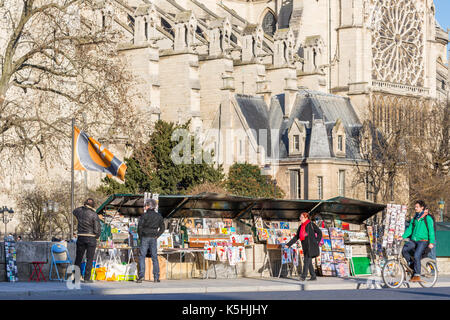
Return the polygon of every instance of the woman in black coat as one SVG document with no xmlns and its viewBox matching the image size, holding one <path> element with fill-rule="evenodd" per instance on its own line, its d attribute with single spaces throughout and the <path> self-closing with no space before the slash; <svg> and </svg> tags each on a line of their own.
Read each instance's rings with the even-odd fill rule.
<svg viewBox="0 0 450 320">
<path fill-rule="evenodd" d="M 316 280 L 316 276 L 312 262 L 312 258 L 319 256 L 320 253 L 319 244 L 322 238 L 322 233 L 320 229 L 311 221 L 307 212 L 300 213 L 300 220 L 301 224 L 298 229 L 295 236 L 285 245 L 288 247 L 292 246 L 296 241 L 300 239 L 301 241 L 304 256 L 303 271 L 300 278 L 303 282 L 306 278 L 308 270 L 311 276 L 310 280 Z"/>
</svg>

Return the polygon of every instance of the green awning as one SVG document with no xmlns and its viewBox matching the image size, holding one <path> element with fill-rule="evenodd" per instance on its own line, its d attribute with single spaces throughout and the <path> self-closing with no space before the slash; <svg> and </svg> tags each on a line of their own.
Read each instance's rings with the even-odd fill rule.
<svg viewBox="0 0 450 320">
<path fill-rule="evenodd" d="M 330 213 L 337 216 L 340 220 L 347 222 L 353 223 L 360 224 L 367 219 L 379 212 L 385 209 L 386 205 L 380 204 L 354 199 L 343 197 L 336 197 L 327 200 L 321 204 L 319 209 L 321 213 Z"/>
<path fill-rule="evenodd" d="M 333 198 L 328 200 L 284 200 L 265 198 L 255 198 L 212 193 L 202 193 L 195 195 L 159 195 L 159 213 L 165 218 L 178 218 L 187 217 L 210 218 L 248 219 L 255 215 L 267 220 L 276 220 L 297 221 L 301 212 L 311 212 L 315 214 L 329 214 L 334 215 L 343 221 L 355 223 L 360 223 L 385 208 L 385 205 L 378 204 L 342 197 Z M 143 213 L 144 194 L 114 194 L 107 199 L 97 210 L 98 215 L 108 209 L 118 210 L 121 214 L 129 216 L 138 216 Z"/>
</svg>

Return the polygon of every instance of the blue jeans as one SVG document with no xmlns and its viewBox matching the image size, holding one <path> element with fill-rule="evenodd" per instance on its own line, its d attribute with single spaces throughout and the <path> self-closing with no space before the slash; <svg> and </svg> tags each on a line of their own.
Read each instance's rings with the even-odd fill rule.
<svg viewBox="0 0 450 320">
<path fill-rule="evenodd" d="M 431 250 L 430 254 L 429 252 L 429 257 L 432 259 L 436 260 L 436 242 Z"/>
<path fill-rule="evenodd" d="M 414 275 L 420 275 L 421 273 L 421 258 L 424 251 L 427 247 L 429 243 L 428 241 L 408 241 L 404 246 L 402 250 L 402 253 L 404 257 L 411 266 L 412 260 L 411 250 L 412 251 L 414 251 Z"/>
<path fill-rule="evenodd" d="M 148 249 L 150 249 L 151 256 L 153 267 L 153 274 L 155 280 L 159 279 L 159 272 L 160 274 L 157 252 L 157 238 L 145 237 L 141 239 L 140 251 L 139 262 L 139 278 L 144 278 L 145 272 L 145 260 Z"/>
</svg>

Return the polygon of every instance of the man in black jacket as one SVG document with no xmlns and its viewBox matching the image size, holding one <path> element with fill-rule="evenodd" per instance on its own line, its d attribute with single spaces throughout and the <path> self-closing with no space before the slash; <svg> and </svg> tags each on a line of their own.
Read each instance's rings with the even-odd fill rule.
<svg viewBox="0 0 450 320">
<path fill-rule="evenodd" d="M 156 205 L 156 201 L 152 199 L 146 199 L 144 206 L 144 214 L 139 218 L 138 225 L 138 230 L 137 230 L 140 241 L 139 274 L 137 282 L 141 283 L 144 278 L 145 272 L 145 260 L 148 249 L 150 249 L 152 259 L 154 280 L 156 282 L 160 282 L 159 277 L 159 265 L 157 255 L 157 240 L 165 230 L 164 220 L 160 214 L 155 211 Z"/>
<path fill-rule="evenodd" d="M 85 201 L 83 206 L 75 209 L 73 212 L 78 221 L 78 228 L 77 226 L 78 238 L 76 244 L 76 254 L 75 265 L 81 269 L 81 262 L 85 253 L 86 253 L 86 265 L 84 277 L 84 283 L 93 283 L 90 279 L 97 242 L 101 232 L 101 228 L 99 218 L 94 209 L 95 203 L 93 199 L 90 198 Z"/>
</svg>

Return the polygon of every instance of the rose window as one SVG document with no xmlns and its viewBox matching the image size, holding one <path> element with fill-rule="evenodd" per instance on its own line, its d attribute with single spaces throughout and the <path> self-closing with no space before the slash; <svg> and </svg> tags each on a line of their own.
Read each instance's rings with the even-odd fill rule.
<svg viewBox="0 0 450 320">
<path fill-rule="evenodd" d="M 424 69 L 423 52 L 424 48 L 423 39 L 423 17 L 416 8 L 412 0 L 371 0 L 372 4 L 372 18 L 371 16 L 373 30 L 372 37 L 373 71 L 372 77 L 376 80 L 423 87 Z"/>
</svg>

